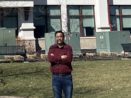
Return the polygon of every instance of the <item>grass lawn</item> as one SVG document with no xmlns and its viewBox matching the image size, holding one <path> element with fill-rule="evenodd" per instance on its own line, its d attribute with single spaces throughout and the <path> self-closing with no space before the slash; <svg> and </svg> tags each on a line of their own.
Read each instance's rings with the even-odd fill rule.
<svg viewBox="0 0 131 98">
<path fill-rule="evenodd" d="M 71 64 L 73 64 L 73 77 L 74 87 L 73 98 L 131 98 L 131 61 L 129 60 L 123 60 L 125 61 L 119 60 L 107 60 L 105 61 L 75 61 Z M 0 96 L 5 96 L 3 95 L 10 96 L 23 96 L 26 98 L 53 98 L 52 90 L 51 85 L 51 74 L 49 70 L 49 63 L 47 62 L 33 62 L 31 63 L 1 63 L 0 66 L 0 77 L 1 81 L 0 82 Z"/>
</svg>

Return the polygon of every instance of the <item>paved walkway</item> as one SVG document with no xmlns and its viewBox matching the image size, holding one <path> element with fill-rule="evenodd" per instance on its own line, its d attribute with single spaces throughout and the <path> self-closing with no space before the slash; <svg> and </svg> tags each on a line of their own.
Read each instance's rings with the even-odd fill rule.
<svg viewBox="0 0 131 98">
<path fill-rule="evenodd" d="M 23 98 L 25 97 L 21 97 L 9 96 L 0 96 L 0 98 Z"/>
</svg>

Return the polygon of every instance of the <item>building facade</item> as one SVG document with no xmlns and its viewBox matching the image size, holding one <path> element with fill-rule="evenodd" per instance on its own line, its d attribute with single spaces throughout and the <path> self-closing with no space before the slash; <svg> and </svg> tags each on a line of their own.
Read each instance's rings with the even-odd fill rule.
<svg viewBox="0 0 131 98">
<path fill-rule="evenodd" d="M 57 30 L 61 30 L 65 32 L 71 32 L 69 33 L 78 32 L 80 33 L 80 38 L 81 48 L 84 49 L 95 49 L 96 47 L 96 43 L 95 32 L 108 31 L 120 31 L 127 30 L 131 31 L 131 0 L 119 0 L 66 0 L 15 0 L 0 0 L 0 27 L 12 28 L 16 28 L 16 38 L 27 41 L 31 40 L 33 44 L 32 46 L 37 50 L 38 48 L 36 44 L 36 39 L 38 40 L 39 46 L 42 50 L 43 49 L 45 48 L 44 41 L 45 33 L 55 32 Z M 28 42 L 27 47 L 29 43 Z"/>
</svg>

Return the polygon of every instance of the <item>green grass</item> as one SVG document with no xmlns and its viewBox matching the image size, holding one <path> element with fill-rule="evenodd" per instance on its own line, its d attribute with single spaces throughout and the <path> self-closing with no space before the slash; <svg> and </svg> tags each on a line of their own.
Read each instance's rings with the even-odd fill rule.
<svg viewBox="0 0 131 98">
<path fill-rule="evenodd" d="M 127 60 L 126 61 L 118 60 L 112 60 L 106 61 L 108 60 L 104 61 L 76 61 L 72 63 L 73 65 L 73 79 L 74 85 L 73 98 L 131 98 L 131 93 L 130 95 L 131 89 L 131 61 Z M 3 79 L 2 83 L 0 83 L 0 96 L 6 95 L 7 96 L 23 96 L 26 98 L 53 98 L 52 90 L 51 85 L 51 74 L 49 70 L 49 63 L 47 62 L 34 62 L 32 63 L 10 63 L 0 64 L 0 79 Z"/>
</svg>

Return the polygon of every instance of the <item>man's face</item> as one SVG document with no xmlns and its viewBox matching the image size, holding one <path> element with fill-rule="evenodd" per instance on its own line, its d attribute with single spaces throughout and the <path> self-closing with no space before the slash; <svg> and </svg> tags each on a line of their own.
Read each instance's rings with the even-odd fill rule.
<svg viewBox="0 0 131 98">
<path fill-rule="evenodd" d="M 64 42 L 64 37 L 62 33 L 57 33 L 56 36 L 56 42 L 58 45 L 62 45 Z"/>
</svg>

